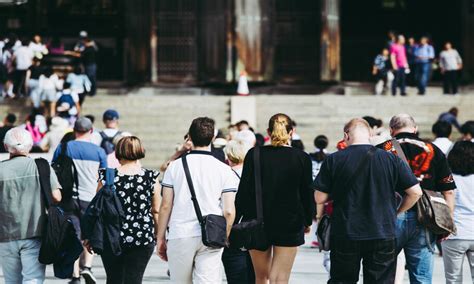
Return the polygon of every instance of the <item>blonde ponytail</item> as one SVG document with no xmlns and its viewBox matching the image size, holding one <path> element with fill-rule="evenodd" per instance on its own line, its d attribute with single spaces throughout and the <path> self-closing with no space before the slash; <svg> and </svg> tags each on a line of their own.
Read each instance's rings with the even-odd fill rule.
<svg viewBox="0 0 474 284">
<path fill-rule="evenodd" d="M 291 120 L 287 115 L 283 114 L 276 114 L 270 118 L 269 125 L 269 130 L 271 138 L 271 146 L 286 146 L 290 144 L 291 137 L 290 133 L 292 129 Z"/>
</svg>

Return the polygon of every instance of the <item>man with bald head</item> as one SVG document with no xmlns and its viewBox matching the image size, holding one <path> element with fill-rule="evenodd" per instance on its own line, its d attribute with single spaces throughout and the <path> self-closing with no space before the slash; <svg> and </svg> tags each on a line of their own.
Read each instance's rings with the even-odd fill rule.
<svg viewBox="0 0 474 284">
<path fill-rule="evenodd" d="M 331 198 L 334 203 L 334 210 L 331 219 L 330 245 L 331 253 L 331 277 L 328 283 L 358 283 L 361 259 L 363 266 L 364 283 L 393 283 L 396 269 L 396 216 L 412 207 L 422 194 L 418 181 L 409 168 L 400 158 L 375 147 L 370 144 L 371 129 L 367 122 L 359 117 L 348 122 L 344 128 L 344 140 L 348 147 L 327 157 L 314 183 L 316 203 L 321 206 Z M 397 210 L 396 191 L 405 196 Z"/>
<path fill-rule="evenodd" d="M 417 136 L 418 128 L 414 118 L 407 114 L 399 114 L 391 118 L 390 125 L 391 134 L 400 144 L 412 171 L 419 181 L 422 189 L 427 190 L 441 192 L 452 212 L 454 209 L 454 190 L 456 187 L 446 158 L 442 151 L 435 145 L 424 141 Z M 398 215 L 397 222 L 397 255 L 403 248 L 405 255 L 411 283 L 431 283 L 434 261 L 434 250 L 436 237 L 417 221 L 417 207 L 413 206 L 405 213 Z M 388 151 L 393 151 L 392 143 L 389 141 L 383 144 L 384 149 Z"/>
</svg>

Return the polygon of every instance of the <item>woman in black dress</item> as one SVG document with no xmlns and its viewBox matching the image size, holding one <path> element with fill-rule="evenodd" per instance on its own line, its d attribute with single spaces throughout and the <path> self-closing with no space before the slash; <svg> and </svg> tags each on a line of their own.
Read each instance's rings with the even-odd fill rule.
<svg viewBox="0 0 474 284">
<path fill-rule="evenodd" d="M 270 246 L 266 251 L 250 250 L 256 276 L 256 283 L 268 283 L 268 279 L 273 283 L 288 283 L 298 246 L 304 244 L 304 234 L 309 231 L 315 212 L 315 207 L 311 185 L 312 181 L 312 163 L 308 154 L 295 148 L 290 147 L 293 130 L 290 118 L 284 114 L 276 114 L 269 119 L 268 133 L 271 138 L 271 145 L 260 148 L 261 174 L 262 179 L 264 222 Z M 240 184 L 236 199 L 237 220 L 243 217 L 243 221 L 256 218 L 255 190 L 253 148 L 246 156 Z"/>
</svg>

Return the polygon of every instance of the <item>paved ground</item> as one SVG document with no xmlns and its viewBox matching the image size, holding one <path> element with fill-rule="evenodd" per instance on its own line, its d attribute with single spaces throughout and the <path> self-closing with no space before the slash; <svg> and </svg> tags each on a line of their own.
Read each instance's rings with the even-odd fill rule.
<svg viewBox="0 0 474 284">
<path fill-rule="evenodd" d="M 318 252 L 318 250 L 306 248 L 301 248 L 298 254 L 293 270 L 290 283 L 325 283 L 327 279 L 327 275 L 322 265 L 322 254 Z M 144 283 L 169 283 L 168 277 L 166 275 L 167 266 L 165 262 L 161 261 L 155 254 L 152 258 L 145 275 L 144 279 Z M 434 284 L 440 284 L 445 283 L 444 276 L 444 272 L 442 258 L 436 256 L 435 263 Z M 100 283 L 105 283 L 105 272 L 102 267 L 100 259 L 98 256 L 95 261 L 94 271 Z M 47 270 L 47 275 L 46 284 L 67 283 L 65 280 L 57 280 L 53 277 L 52 268 L 50 265 Z M 463 283 L 469 283 L 470 276 L 466 260 L 464 267 L 464 279 Z M 0 283 L 3 283 L 3 273 L 0 273 Z M 407 275 L 405 278 L 405 282 L 409 284 Z"/>
</svg>

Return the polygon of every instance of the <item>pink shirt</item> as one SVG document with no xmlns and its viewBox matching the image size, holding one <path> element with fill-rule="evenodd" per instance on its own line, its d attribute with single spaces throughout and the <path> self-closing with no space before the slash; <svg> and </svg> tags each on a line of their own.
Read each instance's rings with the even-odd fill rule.
<svg viewBox="0 0 474 284">
<path fill-rule="evenodd" d="M 397 68 L 405 68 L 408 66 L 406 52 L 405 47 L 404 45 L 396 44 L 392 44 L 390 49 L 390 53 L 395 55 Z"/>
</svg>

